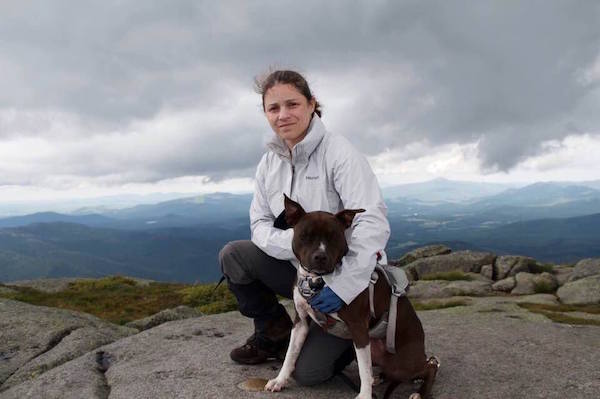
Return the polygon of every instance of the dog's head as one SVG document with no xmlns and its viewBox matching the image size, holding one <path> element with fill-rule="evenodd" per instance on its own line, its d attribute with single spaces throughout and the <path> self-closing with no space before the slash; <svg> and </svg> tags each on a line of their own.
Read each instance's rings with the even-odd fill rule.
<svg viewBox="0 0 600 399">
<path fill-rule="evenodd" d="M 328 212 L 318 211 L 306 213 L 300 205 L 284 195 L 285 211 L 285 219 L 288 225 L 294 228 L 292 247 L 295 255 L 305 269 L 316 274 L 327 274 L 333 272 L 348 250 L 345 234 L 345 230 L 350 227 L 356 213 L 364 212 L 364 209 L 351 209 L 343 210 L 334 215 Z"/>
</svg>

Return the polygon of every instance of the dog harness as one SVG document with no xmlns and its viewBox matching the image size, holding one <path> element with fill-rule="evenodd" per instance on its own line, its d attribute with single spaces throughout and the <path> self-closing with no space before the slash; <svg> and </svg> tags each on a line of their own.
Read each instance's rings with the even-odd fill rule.
<svg viewBox="0 0 600 399">
<path fill-rule="evenodd" d="M 398 298 L 406 294 L 409 282 L 404 269 L 395 266 L 383 265 L 377 263 L 375 269 L 372 274 L 369 284 L 369 302 L 371 319 L 375 319 L 374 298 L 374 289 L 379 277 L 379 272 L 384 277 L 391 288 L 391 295 L 389 308 L 369 331 L 369 337 L 378 339 L 386 337 L 386 350 L 390 353 L 396 353 L 395 348 L 396 319 Z M 349 338 L 351 337 L 344 322 L 338 317 L 336 313 L 329 315 L 324 315 L 315 310 L 318 320 L 316 322 L 329 333 L 344 338 Z M 314 276 L 306 275 L 297 279 L 297 288 L 302 297 L 308 301 L 313 297 L 323 288 L 325 284 L 321 276 Z"/>
<path fill-rule="evenodd" d="M 397 306 L 398 298 L 406 294 L 409 282 L 404 269 L 395 266 L 383 265 L 378 263 L 372 273 L 369 285 L 369 301 L 371 318 L 375 319 L 374 298 L 374 291 L 375 285 L 379 278 L 378 270 L 386 279 L 388 284 L 391 288 L 391 293 L 389 309 L 369 331 L 370 338 L 381 338 L 386 337 L 386 350 L 390 353 L 396 354 L 395 345 Z"/>
</svg>

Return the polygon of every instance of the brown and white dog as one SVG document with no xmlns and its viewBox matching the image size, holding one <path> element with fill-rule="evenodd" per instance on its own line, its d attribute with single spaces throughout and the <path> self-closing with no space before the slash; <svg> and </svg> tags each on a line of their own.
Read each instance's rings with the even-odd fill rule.
<svg viewBox="0 0 600 399">
<path fill-rule="evenodd" d="M 390 382 L 383 397 L 388 398 L 400 382 L 408 382 L 419 379 L 424 380 L 418 392 L 410 395 L 410 399 L 425 398 L 429 396 L 439 364 L 435 358 L 426 359 L 424 344 L 424 334 L 422 325 L 406 296 L 398 297 L 396 324 L 395 347 L 396 353 L 387 353 L 384 339 L 374 339 L 369 337 L 369 330 L 389 308 L 390 300 L 390 288 L 385 278 L 379 278 L 375 285 L 374 301 L 375 319 L 371 319 L 368 289 L 366 289 L 349 304 L 342 307 L 338 312 L 330 315 L 343 321 L 346 325 L 354 344 L 361 383 L 358 399 L 372 399 L 372 364 L 380 365 L 383 376 Z M 285 196 L 285 218 L 288 225 L 294 228 L 292 249 L 303 267 L 298 268 L 298 276 L 299 280 L 333 272 L 348 250 L 345 234 L 345 230 L 350 227 L 356 213 L 364 212 L 364 209 L 344 210 L 334 215 L 327 212 L 318 211 L 306 213 L 299 204 Z M 314 310 L 296 287 L 293 293 L 296 314 L 288 348 L 283 365 L 277 377 L 268 381 L 265 387 L 267 391 L 279 391 L 285 387 L 292 373 L 309 329 L 309 317 L 322 325 L 323 316 Z"/>
</svg>

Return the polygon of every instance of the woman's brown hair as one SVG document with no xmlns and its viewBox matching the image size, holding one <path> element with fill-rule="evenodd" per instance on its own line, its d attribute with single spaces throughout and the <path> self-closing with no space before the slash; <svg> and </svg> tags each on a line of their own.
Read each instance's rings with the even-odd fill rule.
<svg viewBox="0 0 600 399">
<path fill-rule="evenodd" d="M 314 97 L 311 92 L 306 80 L 300 73 L 290 70 L 277 70 L 272 72 L 264 78 L 255 78 L 255 88 L 258 94 L 262 95 L 262 101 L 263 111 L 265 111 L 265 107 L 264 103 L 265 93 L 271 88 L 277 84 L 288 84 L 292 85 L 309 101 Z M 322 114 L 321 104 L 315 99 L 315 112 L 320 118 Z"/>
</svg>

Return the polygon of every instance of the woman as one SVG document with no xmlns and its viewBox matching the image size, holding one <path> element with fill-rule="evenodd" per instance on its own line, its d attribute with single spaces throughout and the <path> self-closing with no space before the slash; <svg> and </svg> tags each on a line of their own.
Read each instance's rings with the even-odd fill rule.
<svg viewBox="0 0 600 399">
<path fill-rule="evenodd" d="M 254 319 L 255 332 L 244 345 L 233 350 L 230 355 L 235 362 L 246 364 L 261 363 L 271 358 L 284 356 L 292 323 L 286 311 L 278 302 L 275 293 L 291 299 L 298 263 L 291 248 L 293 229 L 283 227 L 284 193 L 297 202 L 308 212 L 318 210 L 334 213 L 346 208 L 365 208 L 366 212 L 358 214 L 347 234 L 349 251 L 335 272 L 325 277 L 326 287 L 311 300 L 311 306 L 324 313 L 336 312 L 344 303 L 348 304 L 367 287 L 379 253 L 386 263 L 384 249 L 390 233 L 385 207 L 377 181 L 365 157 L 358 153 L 344 137 L 326 131 L 321 119 L 320 105 L 312 94 L 305 79 L 296 71 L 275 71 L 257 83 L 257 91 L 262 95 L 263 111 L 275 135 L 257 168 L 254 193 L 250 210 L 251 240 L 230 242 L 220 252 L 221 267 L 231 290 L 237 298 L 240 312 Z M 352 361 L 354 353 L 352 342 L 327 334 L 314 322 L 296 364 L 294 376 L 300 385 L 317 384 L 330 378 Z"/>
</svg>

